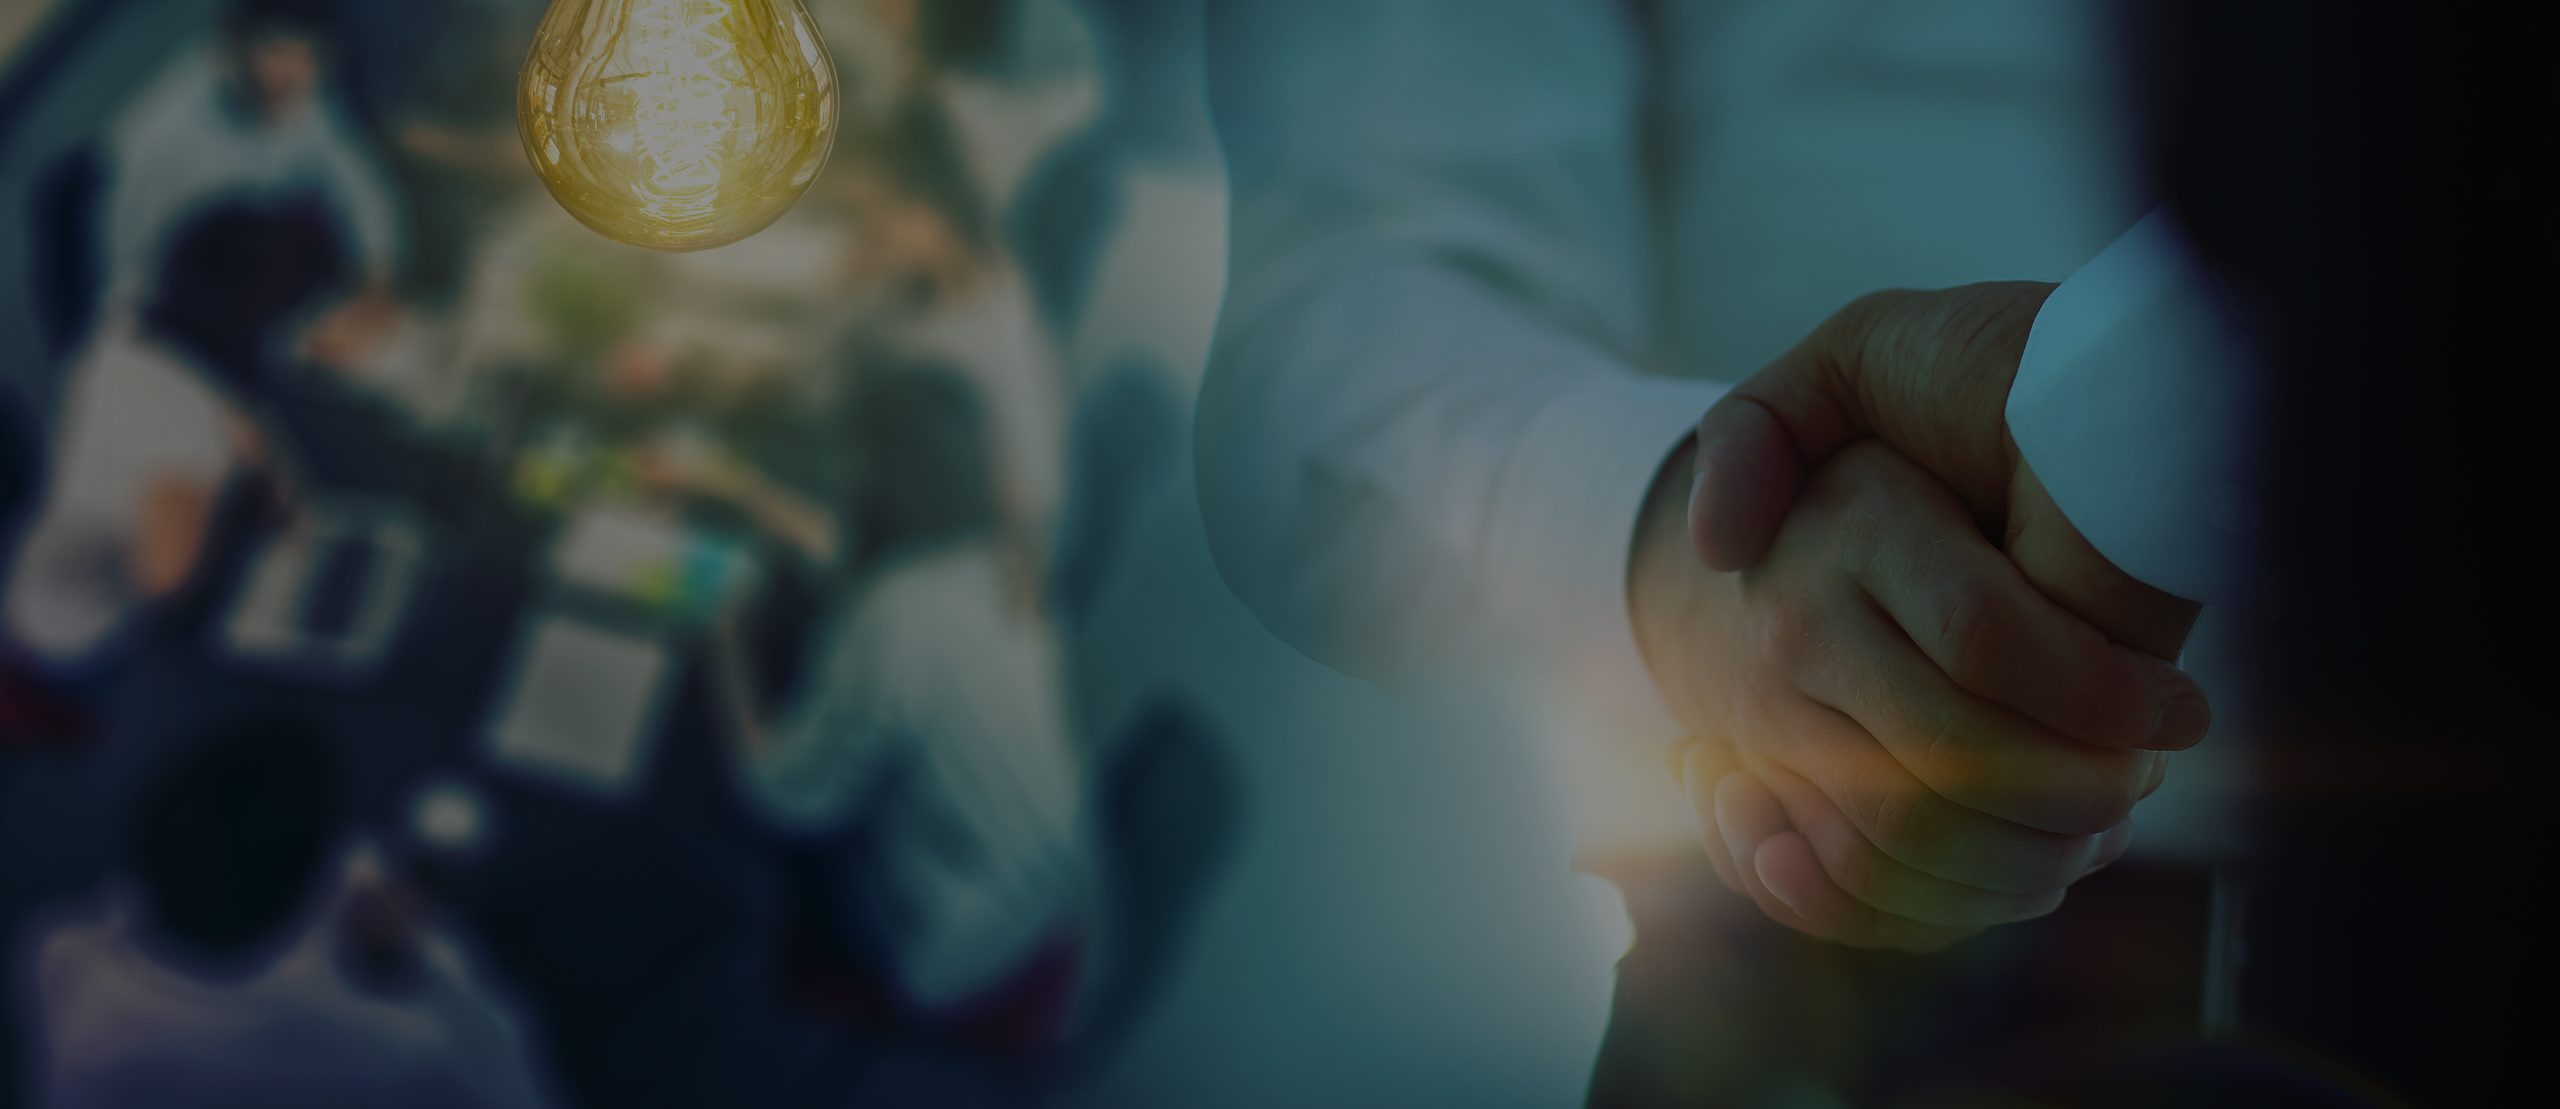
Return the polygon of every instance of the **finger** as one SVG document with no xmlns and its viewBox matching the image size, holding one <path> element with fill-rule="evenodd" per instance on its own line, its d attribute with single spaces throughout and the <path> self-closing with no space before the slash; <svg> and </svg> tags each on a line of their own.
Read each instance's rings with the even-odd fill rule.
<svg viewBox="0 0 2560 1109">
<path fill-rule="evenodd" d="M 1742 570 L 1758 563 L 1777 533 L 1808 474 L 1836 452 L 1868 434 L 1833 353 L 1845 334 L 1864 326 L 1836 319 L 1736 387 L 1702 417 L 1697 433 L 1696 476 L 1691 507 L 1692 535 L 1700 557 L 1709 568 L 1722 571 Z M 1860 321 L 1870 317 L 1853 311 L 1842 315 Z"/>
<path fill-rule="evenodd" d="M 1833 885 L 1805 835 L 1789 831 L 1764 842 L 1754 856 L 1754 870 L 1763 884 L 1807 925 L 1806 931 L 1822 938 L 1854 947 L 1887 948 L 1924 952 L 1938 950 L 1978 933 L 1978 928 L 1953 928 L 1916 922 L 1881 912 L 1846 895 Z"/>
<path fill-rule="evenodd" d="M 1756 773 L 1785 809 L 1792 827 L 1806 838 L 1834 888 L 1877 911 L 1925 924 L 1957 928 L 1976 928 L 2031 919 L 2051 913 L 2064 900 L 2061 889 L 2027 895 L 1986 890 L 1925 875 L 1883 855 L 1809 782 L 1774 765 Z"/>
<path fill-rule="evenodd" d="M 2086 874 L 2102 850 L 2102 837 L 2061 835 L 2013 823 L 1958 804 L 1936 794 L 1850 717 L 1806 698 L 1777 707 L 1770 729 L 1789 738 L 1787 745 L 1741 752 L 1746 767 L 1756 772 L 1766 765 L 1781 766 L 1810 782 L 1885 856 L 1927 875 L 1965 885 L 2004 893 L 2037 894 L 2063 889 Z"/>
<path fill-rule="evenodd" d="M 2086 873 L 2094 874 L 2111 866 L 2127 854 L 2132 843 L 2133 822 L 2128 820 L 2105 834 L 2101 839 L 2101 845 L 2096 859 Z"/>
<path fill-rule="evenodd" d="M 1724 744 L 1710 740 L 1692 740 L 1682 748 L 1676 759 L 1683 787 L 1697 821 L 1704 851 L 1719 880 L 1734 893 L 1749 896 L 1736 868 L 1733 853 L 1725 842 L 1715 817 L 1714 794 L 1717 783 L 1736 768 Z"/>
<path fill-rule="evenodd" d="M 1756 396 L 1729 394 L 1702 417 L 1696 435 L 1695 474 L 1689 513 L 1694 548 L 1705 566 L 1721 572 L 1745 569 L 1760 562 L 1785 519 L 1809 470 L 1780 416 Z"/>
<path fill-rule="evenodd" d="M 1854 654 L 1837 653 L 1797 672 L 1798 687 L 1816 701 L 1845 713 L 1933 793 L 1957 804 L 2011 823 L 2062 835 L 2096 835 L 2123 821 L 2143 796 L 2160 752 L 2105 748 L 2076 743 L 2021 716 L 1959 690 L 1880 613 L 1871 611 L 1841 618 L 1859 647 Z"/>
<path fill-rule="evenodd" d="M 2209 718 L 2202 689 L 2193 679 L 2166 661 L 2119 645 L 2032 586 L 2018 564 L 1981 536 L 1969 514 L 1943 486 L 1885 447 L 1852 447 L 1876 473 L 1861 474 L 1866 506 L 1887 524 L 1870 531 L 1854 572 L 1859 581 L 1933 664 L 1960 688 L 1994 704 L 2005 706 L 2073 740 L 2108 747 L 2182 749 L 2201 741 Z"/>
<path fill-rule="evenodd" d="M 1715 784 L 1711 810 L 1743 892 L 1772 920 L 1791 929 L 1813 935 L 1823 934 L 1769 890 L 1757 874 L 1754 861 L 1760 844 L 1789 832 L 1783 809 L 1765 787 L 1746 771 L 1727 774 Z"/>
</svg>

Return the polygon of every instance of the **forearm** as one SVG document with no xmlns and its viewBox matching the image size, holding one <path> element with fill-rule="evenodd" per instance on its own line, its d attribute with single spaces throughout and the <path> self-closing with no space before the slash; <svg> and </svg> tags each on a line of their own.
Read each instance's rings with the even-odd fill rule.
<svg viewBox="0 0 2560 1109">
<path fill-rule="evenodd" d="M 1629 523 L 1661 459 L 1716 393 L 1715 385 L 1643 376 L 1599 343 L 1541 319 L 1532 306 L 1430 259 L 1403 259 L 1307 289 L 1287 313 L 1258 314 L 1248 305 L 1231 307 L 1204 405 L 1199 443 L 1203 504 L 1222 571 L 1276 634 L 1336 668 L 1392 684 L 1460 650 L 1576 625 L 1575 611 L 1620 608 Z"/>
<path fill-rule="evenodd" d="M 759 482 L 740 503 L 742 507 L 761 527 L 775 535 L 811 562 L 823 565 L 834 562 L 840 554 L 840 523 L 836 517 L 813 502 L 790 491 L 766 482 Z"/>
<path fill-rule="evenodd" d="M 1494 650 L 1573 670 L 1643 670 L 1624 619 L 1627 526 L 1663 457 L 1716 394 L 1713 385 L 1651 377 L 1636 368 L 1652 334 L 1645 202 L 1634 141 L 1641 62 L 1624 15 L 1611 6 L 1510 0 L 1386 4 L 1270 1 L 1212 9 L 1213 99 L 1232 177 L 1231 281 L 1197 436 L 1203 505 L 1222 572 L 1273 632 L 1335 668 L 1394 685 Z"/>
<path fill-rule="evenodd" d="M 326 155 L 329 184 L 345 207 L 344 216 L 354 239 L 363 275 L 369 285 L 386 289 L 398 275 L 401 251 L 399 210 L 384 174 L 363 152 L 355 137 L 358 131 L 341 121 L 333 121 L 333 132 Z"/>
</svg>

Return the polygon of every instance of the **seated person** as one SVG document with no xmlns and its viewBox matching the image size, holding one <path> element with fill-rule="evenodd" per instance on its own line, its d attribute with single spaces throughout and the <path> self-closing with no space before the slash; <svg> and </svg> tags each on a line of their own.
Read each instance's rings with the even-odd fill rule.
<svg viewBox="0 0 2560 1109">
<path fill-rule="evenodd" d="M 490 212 L 505 210 L 517 193 L 536 181 L 517 130 L 515 95 L 518 72 L 544 6 L 541 0 L 448 0 L 437 4 L 348 4 L 342 38 L 355 113 L 383 138 L 386 167 L 405 206 L 403 290 L 412 296 L 438 302 L 458 291 Z"/>
<path fill-rule="evenodd" d="M 43 1038 L 41 1104 L 56 1109 L 191 1105 L 525 1107 L 544 1103 L 519 1027 L 450 937 L 423 921 L 368 847 L 349 844 L 338 770 L 320 737 L 293 727 L 231 729 L 174 755 L 141 794 L 125 839 L 127 877 L 82 912 L 41 935 L 33 978 Z"/>
<path fill-rule="evenodd" d="M 1064 495 L 1068 384 L 1057 347 L 1023 275 L 993 234 L 977 188 L 971 181 L 949 119 L 930 103 L 912 103 L 884 131 L 856 136 L 835 184 L 862 231 L 855 281 L 891 294 L 891 306 L 875 328 L 878 345 L 946 363 L 968 379 L 983 398 L 995 435 L 996 474 L 1009 517 L 1032 538 L 1032 548 L 1045 554 L 1060 517 Z"/>
<path fill-rule="evenodd" d="M 315 197 L 349 242 L 376 314 L 390 312 L 388 291 L 398 265 L 398 213 L 383 178 L 327 88 L 336 6 L 327 0 L 230 0 L 218 45 L 186 56 L 127 108 L 112 129 L 106 231 L 110 303 L 144 294 L 176 236 L 208 210 L 232 202 L 272 203 L 291 197 Z"/>
<path fill-rule="evenodd" d="M 272 209 L 233 205 L 204 214 L 179 235 L 141 309 L 112 314 L 72 368 L 57 418 L 43 490 L 10 561 L 0 602 L 0 630 L 14 649 L 45 670 L 76 674 L 108 655 L 146 610 L 178 593 L 197 575 L 226 495 L 279 473 L 279 460 L 255 412 L 283 357 L 280 338 L 340 284 L 334 232 L 310 205 Z"/>
<path fill-rule="evenodd" d="M 785 705 L 762 707 L 733 623 L 723 631 L 714 667 L 737 734 L 744 787 L 756 809 L 782 830 L 820 842 L 827 860 L 817 899 L 849 946 L 876 955 L 907 1004 L 930 1020 L 968 1024 L 992 1010 L 1006 1012 L 1007 1046 L 1029 1049 L 1056 1044 L 1089 1008 L 1106 935 L 1100 924 L 1098 837 L 1091 824 L 1085 759 L 1072 738 L 1056 632 L 1035 606 L 1021 557 L 1001 539 L 983 417 L 965 382 L 944 369 L 900 367 L 867 372 L 856 384 L 850 441 L 859 455 L 850 526 L 862 571 L 852 597 L 816 634 L 821 645 Z"/>
<path fill-rule="evenodd" d="M 952 116 L 973 186 L 999 209 L 1009 207 L 1042 158 L 1095 120 L 1101 106 L 1101 63 L 1091 19 L 1080 4 L 1067 0 L 825 0 L 811 5 L 847 83 L 847 101 L 856 120 L 886 120 L 922 101 Z"/>
</svg>

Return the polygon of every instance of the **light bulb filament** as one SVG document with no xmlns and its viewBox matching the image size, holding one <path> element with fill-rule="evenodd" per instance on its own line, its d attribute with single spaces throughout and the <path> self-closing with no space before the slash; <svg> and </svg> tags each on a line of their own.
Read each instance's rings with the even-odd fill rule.
<svg viewBox="0 0 2560 1109">
<path fill-rule="evenodd" d="M 640 0 L 631 13 L 632 57 L 643 69 L 634 79 L 634 129 L 640 154 L 653 166 L 652 189 L 635 198 L 654 208 L 676 202 L 687 208 L 706 208 L 717 199 L 725 144 L 735 124 L 729 117 L 729 100 L 736 87 L 722 71 L 735 58 L 735 44 L 722 28 L 732 12 L 726 0 Z"/>
</svg>

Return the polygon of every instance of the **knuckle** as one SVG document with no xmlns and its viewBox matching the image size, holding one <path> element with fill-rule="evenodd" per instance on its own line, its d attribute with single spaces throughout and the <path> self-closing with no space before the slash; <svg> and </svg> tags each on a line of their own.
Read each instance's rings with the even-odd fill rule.
<svg viewBox="0 0 2560 1109">
<path fill-rule="evenodd" d="M 1756 657 L 1782 670 L 1793 671 L 1807 661 L 1821 632 L 1822 622 L 1816 602 L 1800 589 L 1775 590 L 1764 599 L 1752 646 Z"/>
<path fill-rule="evenodd" d="M 1935 631 L 1940 661 L 1956 684 L 1978 693 L 1996 689 L 2007 675 L 2004 656 L 2013 638 L 2013 622 L 1995 591 L 1980 585 L 1957 585 L 1939 612 Z"/>
<path fill-rule="evenodd" d="M 1910 767 L 1913 774 L 1935 791 L 1952 796 L 1964 796 L 1980 784 L 1971 779 L 1966 753 L 1969 722 L 1959 713 L 1941 713 L 1929 720 L 1923 742 Z"/>
<path fill-rule="evenodd" d="M 1826 338 L 1843 343 L 1863 339 L 1872 334 L 1881 324 L 1890 319 L 1901 306 L 1911 299 L 1912 294 L 1906 289 L 1881 289 L 1858 295 L 1823 322 L 1820 329 Z"/>
<path fill-rule="evenodd" d="M 1897 785 L 1882 792 L 1872 802 L 1870 816 L 1870 836 L 1879 847 L 1898 858 L 1907 858 L 1925 852 L 1930 846 L 1921 828 L 1926 791 L 1915 785 Z"/>
</svg>

